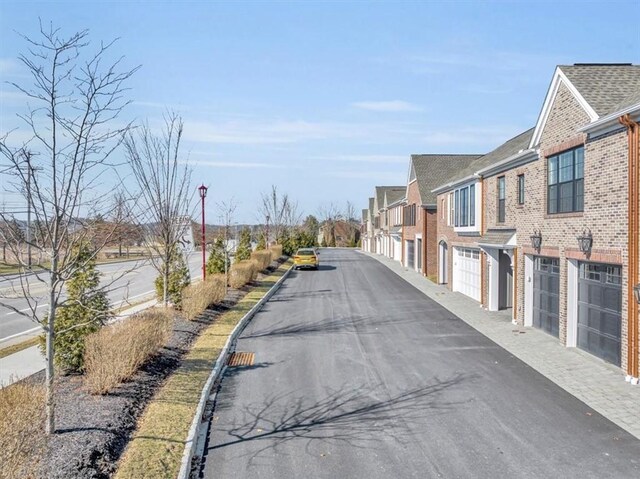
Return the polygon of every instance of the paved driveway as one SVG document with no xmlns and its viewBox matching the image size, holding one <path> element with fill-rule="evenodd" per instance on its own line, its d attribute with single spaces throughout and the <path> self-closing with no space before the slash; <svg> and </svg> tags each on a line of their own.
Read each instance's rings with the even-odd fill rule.
<svg viewBox="0 0 640 479">
<path fill-rule="evenodd" d="M 640 478 L 640 442 L 452 315 L 373 259 L 349 250 L 322 250 L 320 271 L 294 271 L 280 290 L 243 332 L 236 349 L 256 353 L 254 366 L 229 368 L 222 383 L 210 429 L 203 474 L 206 478 L 394 478 L 417 477 L 476 478 L 551 477 Z"/>
</svg>

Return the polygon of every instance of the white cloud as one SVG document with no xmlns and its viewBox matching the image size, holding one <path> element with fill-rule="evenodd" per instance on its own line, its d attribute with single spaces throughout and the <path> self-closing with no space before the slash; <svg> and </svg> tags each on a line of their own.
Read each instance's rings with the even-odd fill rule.
<svg viewBox="0 0 640 479">
<path fill-rule="evenodd" d="M 286 144 L 302 142 L 313 140 L 322 140 L 330 138 L 351 138 L 367 136 L 367 128 L 357 125 L 326 122 L 312 122 L 300 120 L 275 120 L 267 119 L 263 121 L 251 120 L 239 120 L 223 122 L 193 122 L 185 119 L 185 127 L 184 138 L 191 141 L 207 143 L 230 144 Z"/>
<path fill-rule="evenodd" d="M 369 101 L 355 102 L 351 104 L 354 107 L 365 110 L 383 112 L 396 112 L 419 111 L 423 110 L 419 107 L 406 101 L 396 100 L 390 101 Z"/>
<path fill-rule="evenodd" d="M 309 158 L 310 160 L 325 161 L 347 162 L 366 163 L 406 163 L 408 160 L 408 155 L 402 156 L 404 155 L 336 155 L 332 156 L 322 156 Z"/>
<path fill-rule="evenodd" d="M 248 162 L 215 161 L 196 160 L 194 161 L 189 161 L 188 164 L 194 166 L 199 166 L 219 168 L 255 169 L 278 169 L 285 168 L 284 165 L 268 163 Z"/>
</svg>

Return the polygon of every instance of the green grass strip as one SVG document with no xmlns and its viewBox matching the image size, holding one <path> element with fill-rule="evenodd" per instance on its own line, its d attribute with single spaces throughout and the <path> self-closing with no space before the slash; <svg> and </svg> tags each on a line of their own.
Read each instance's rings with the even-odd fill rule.
<svg viewBox="0 0 640 479">
<path fill-rule="evenodd" d="M 186 440 L 202 391 L 214 364 L 232 331 L 245 314 L 263 297 L 292 264 L 288 261 L 272 274 L 261 281 L 238 303 L 230 310 L 219 318 L 201 334 L 183 360 L 181 365 L 166 381 L 154 398 L 148 405 L 128 446 L 120 462 L 115 479 L 163 478 L 172 479 L 177 477 L 180 467 Z"/>
<path fill-rule="evenodd" d="M 33 346 L 37 345 L 39 341 L 39 337 L 34 337 L 36 338 L 31 338 L 22 342 L 9 346 L 0 349 L 0 358 L 3 358 Z"/>
</svg>

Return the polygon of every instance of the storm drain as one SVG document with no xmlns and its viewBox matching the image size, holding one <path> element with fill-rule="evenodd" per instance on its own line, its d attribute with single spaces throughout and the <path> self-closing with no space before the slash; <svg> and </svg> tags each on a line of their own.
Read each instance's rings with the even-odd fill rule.
<svg viewBox="0 0 640 479">
<path fill-rule="evenodd" d="M 233 352 L 229 357 L 227 364 L 228 367 L 251 366 L 254 364 L 255 354 L 251 352 Z"/>
</svg>

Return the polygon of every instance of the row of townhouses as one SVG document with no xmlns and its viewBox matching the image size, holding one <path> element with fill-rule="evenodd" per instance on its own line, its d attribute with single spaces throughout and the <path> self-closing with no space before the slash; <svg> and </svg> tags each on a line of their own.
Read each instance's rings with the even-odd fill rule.
<svg viewBox="0 0 640 479">
<path fill-rule="evenodd" d="M 637 384 L 639 375 L 640 231 L 640 64 L 577 64 L 557 67 L 535 125 L 486 154 L 445 155 L 423 154 L 410 157 L 407 185 L 378 186 L 363 213 L 362 249 L 392 258 L 432 280 L 469 297 L 490 311 L 511 310 L 513 323 L 543 330 L 568 347 L 577 347 L 621 368 L 630 383 Z"/>
</svg>

